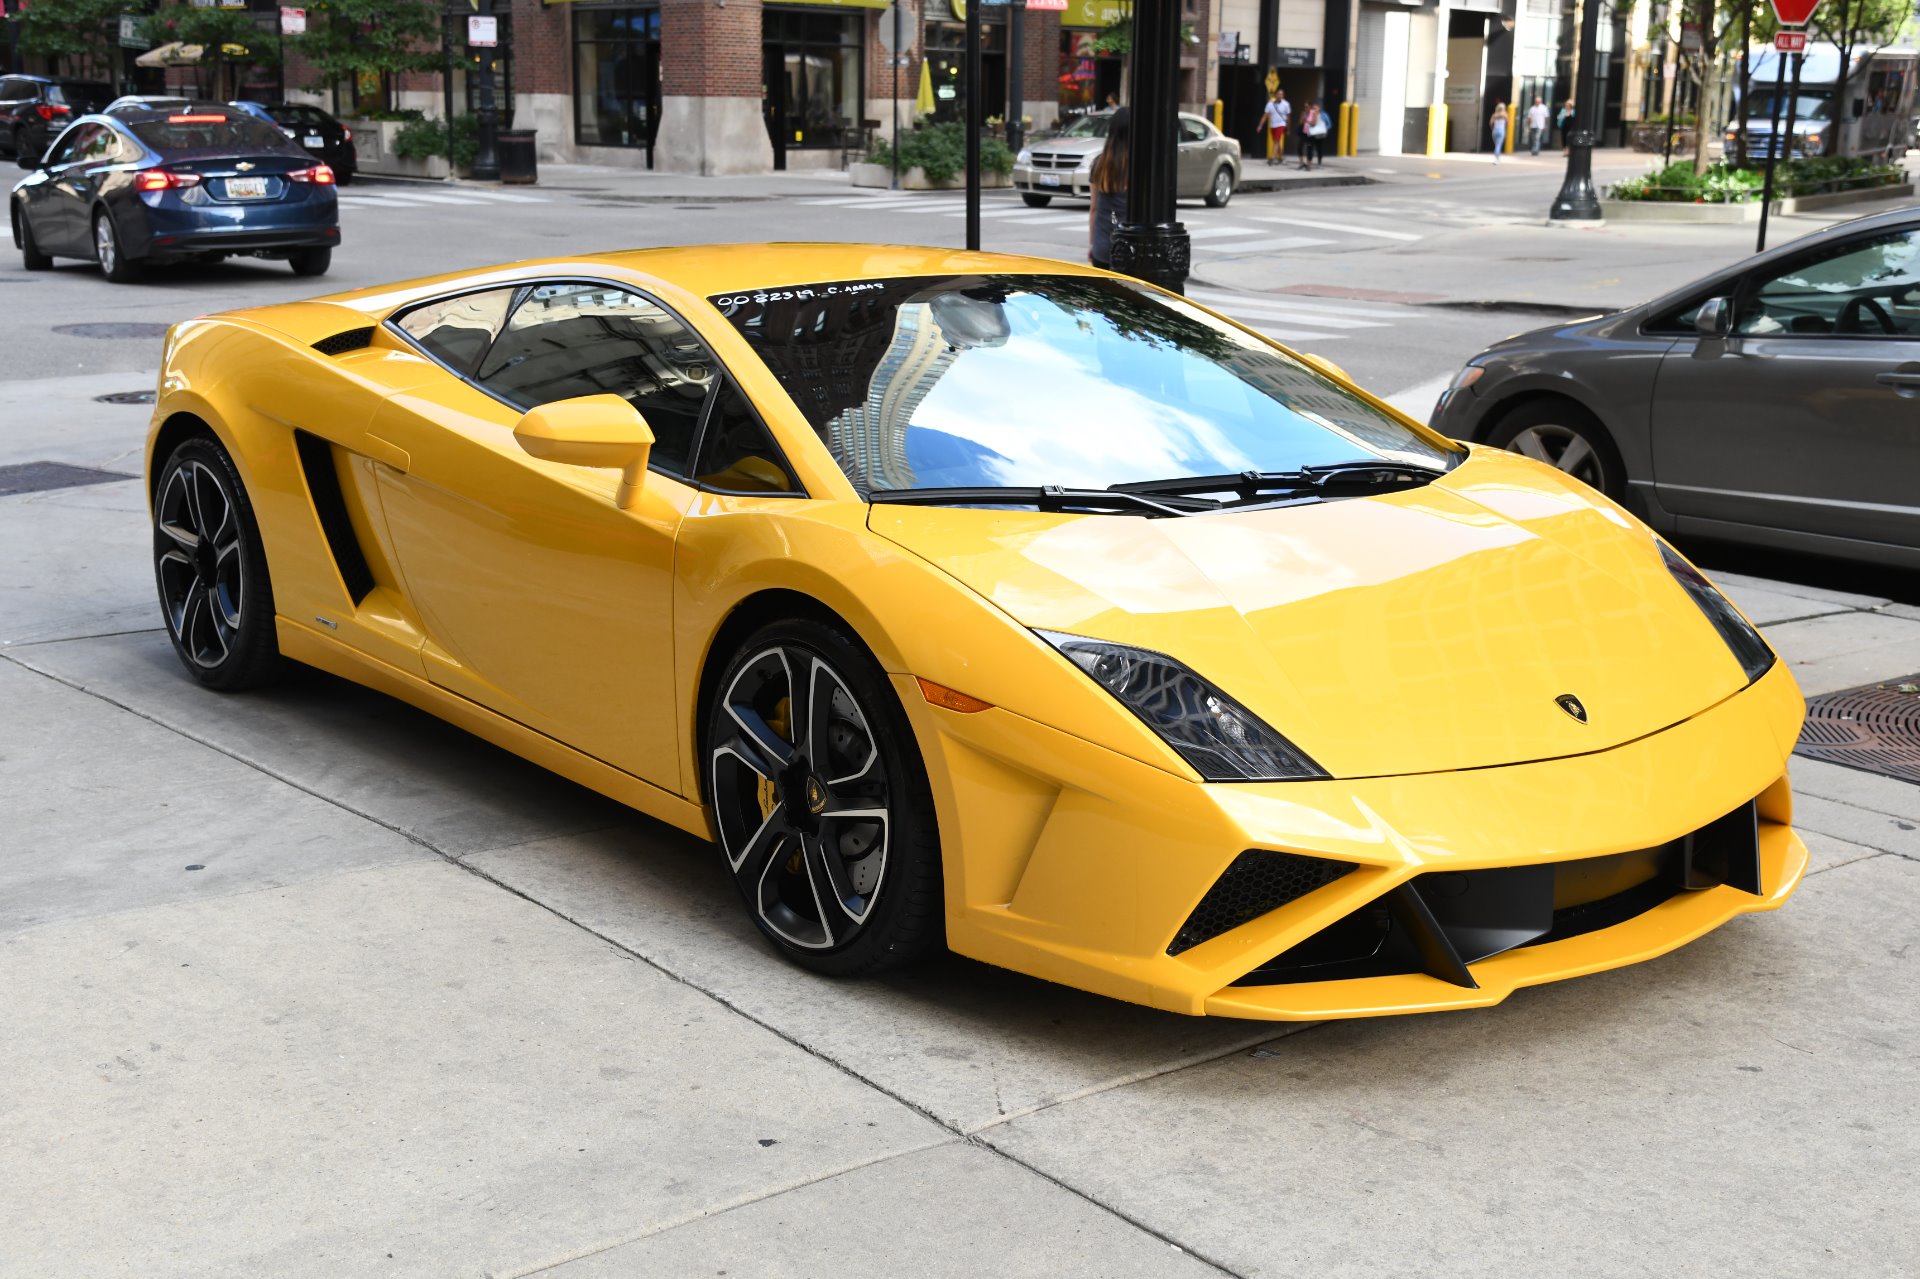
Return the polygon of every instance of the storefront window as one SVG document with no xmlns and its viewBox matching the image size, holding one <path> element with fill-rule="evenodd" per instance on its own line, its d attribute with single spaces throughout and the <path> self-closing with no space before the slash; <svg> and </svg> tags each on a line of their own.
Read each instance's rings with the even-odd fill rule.
<svg viewBox="0 0 1920 1279">
<path fill-rule="evenodd" d="M 964 22 L 928 21 L 925 30 L 926 55 L 934 91 L 936 121 L 963 120 L 966 109 L 965 61 L 966 27 Z M 981 18 L 981 64 L 984 99 L 983 119 L 1003 115 L 1008 103 L 1006 71 L 1006 21 L 1000 9 L 985 9 Z"/>
<path fill-rule="evenodd" d="M 769 4 L 763 11 L 767 125 L 778 152 L 788 149 L 841 147 L 859 124 L 862 113 L 862 68 L 864 14 L 843 12 L 812 6 L 787 8 Z"/>
<path fill-rule="evenodd" d="M 651 148 L 658 122 L 659 48 L 660 19 L 658 7 L 590 7 L 578 3 L 573 8 L 575 91 L 575 142 L 584 145 Z"/>
</svg>

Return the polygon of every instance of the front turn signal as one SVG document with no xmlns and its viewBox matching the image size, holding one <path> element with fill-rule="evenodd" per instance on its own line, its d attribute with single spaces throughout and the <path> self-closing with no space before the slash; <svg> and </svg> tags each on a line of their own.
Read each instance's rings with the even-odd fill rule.
<svg viewBox="0 0 1920 1279">
<path fill-rule="evenodd" d="M 923 678 L 916 677 L 924 698 L 928 703 L 963 714 L 972 714 L 993 708 L 993 704 Z"/>
</svg>

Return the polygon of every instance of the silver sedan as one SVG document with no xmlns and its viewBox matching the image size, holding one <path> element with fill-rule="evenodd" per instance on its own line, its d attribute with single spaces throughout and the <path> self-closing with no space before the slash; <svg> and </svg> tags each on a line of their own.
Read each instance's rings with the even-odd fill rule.
<svg viewBox="0 0 1920 1279">
<path fill-rule="evenodd" d="M 1057 135 L 1031 143 L 1017 155 L 1011 180 L 1027 205 L 1045 208 L 1055 198 L 1090 199 L 1091 168 L 1104 147 L 1111 111 L 1085 115 Z M 1202 116 L 1181 113 L 1177 168 L 1177 196 L 1203 199 L 1209 207 L 1225 207 L 1236 189 L 1241 167 L 1240 142 L 1223 134 Z"/>
</svg>

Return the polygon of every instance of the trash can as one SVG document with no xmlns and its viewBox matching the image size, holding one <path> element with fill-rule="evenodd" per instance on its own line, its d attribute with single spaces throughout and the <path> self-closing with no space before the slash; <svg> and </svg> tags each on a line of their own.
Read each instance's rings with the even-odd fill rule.
<svg viewBox="0 0 1920 1279">
<path fill-rule="evenodd" d="M 537 182 L 536 132 L 529 130 L 508 130 L 499 132 L 496 137 L 496 147 L 501 181 L 505 184 L 533 184 Z"/>
</svg>

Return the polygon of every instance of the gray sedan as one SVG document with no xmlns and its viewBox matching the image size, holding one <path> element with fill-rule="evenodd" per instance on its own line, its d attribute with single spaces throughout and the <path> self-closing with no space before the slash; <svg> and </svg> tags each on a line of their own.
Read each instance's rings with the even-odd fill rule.
<svg viewBox="0 0 1920 1279">
<path fill-rule="evenodd" d="M 1104 148 L 1111 111 L 1085 115 L 1057 135 L 1031 143 L 1017 155 L 1012 175 L 1013 184 L 1029 207 L 1046 207 L 1055 197 L 1089 199 L 1092 163 Z M 1177 197 L 1203 199 L 1209 207 L 1226 206 L 1237 185 L 1241 164 L 1240 142 L 1222 133 L 1201 116 L 1182 113 L 1179 117 L 1180 138 L 1177 156 Z"/>
<path fill-rule="evenodd" d="M 1639 307 L 1507 339 L 1472 359 L 1435 406 L 1433 426 L 1453 437 L 1512 449 L 1558 467 L 1622 502 L 1662 531 L 1920 568 L 1920 208 L 1845 222 L 1768 252 Z"/>
</svg>

